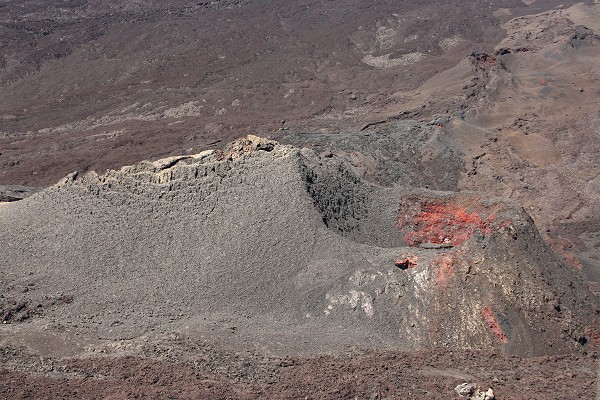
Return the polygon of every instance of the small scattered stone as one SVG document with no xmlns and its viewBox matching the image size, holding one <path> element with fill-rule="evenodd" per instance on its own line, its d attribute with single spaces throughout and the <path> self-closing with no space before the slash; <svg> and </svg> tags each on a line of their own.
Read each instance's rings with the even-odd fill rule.
<svg viewBox="0 0 600 400">
<path fill-rule="evenodd" d="M 465 397 L 470 398 L 473 393 L 475 392 L 476 388 L 474 384 L 467 383 L 463 383 L 455 387 L 455 389 L 456 393 L 463 397 Z"/>
</svg>

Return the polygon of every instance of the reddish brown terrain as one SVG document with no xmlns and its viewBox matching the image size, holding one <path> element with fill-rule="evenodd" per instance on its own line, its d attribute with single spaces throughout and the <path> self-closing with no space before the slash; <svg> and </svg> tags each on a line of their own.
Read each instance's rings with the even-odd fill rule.
<svg viewBox="0 0 600 400">
<path fill-rule="evenodd" d="M 595 2 L 516 0 L 470 1 L 286 1 L 223 0 L 210 2 L 81 0 L 63 1 L 0 1 L 0 318 L 0 398 L 152 398 L 589 399 L 600 398 L 600 166 L 600 5 Z M 454 389 L 462 383 L 475 385 L 471 395 Z"/>
<path fill-rule="evenodd" d="M 50 185 L 72 171 L 104 170 L 147 159 L 221 146 L 245 133 L 268 133 L 282 129 L 338 132 L 342 128 L 358 128 L 396 92 L 415 89 L 429 78 L 457 64 L 472 51 L 491 51 L 506 34 L 500 23 L 513 14 L 531 13 L 553 6 L 549 0 L 527 6 L 518 0 L 504 0 L 492 7 L 484 0 L 458 6 L 450 1 L 369 2 L 350 0 L 332 2 L 310 1 L 285 1 L 269 2 L 222 0 L 213 2 L 152 2 L 72 1 L 66 2 L 8 1 L 1 4 L 0 108 L 1 128 L 0 180 L 5 184 Z M 509 14 L 495 18 L 495 8 L 505 8 Z"/>
</svg>

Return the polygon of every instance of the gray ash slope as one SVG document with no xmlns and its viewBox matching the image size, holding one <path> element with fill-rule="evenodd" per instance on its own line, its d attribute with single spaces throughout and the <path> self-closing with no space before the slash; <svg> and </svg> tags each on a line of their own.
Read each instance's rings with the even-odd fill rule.
<svg viewBox="0 0 600 400">
<path fill-rule="evenodd" d="M 425 347 L 430 346 L 467 347 L 534 355 L 581 349 L 594 329 L 597 304 L 577 274 L 548 250 L 527 214 L 514 205 L 463 194 L 375 186 L 364 181 L 336 157 L 320 157 L 313 152 L 251 136 L 233 143 L 227 152 L 214 151 L 144 163 L 104 174 L 71 175 L 58 184 L 19 202 L 0 205 L 0 258 L 4 299 L 19 299 L 34 307 L 45 299 L 61 297 L 69 301 L 51 303 L 23 324 L 52 320 L 79 334 L 114 339 L 150 334 L 234 324 L 240 332 L 258 336 L 278 332 L 285 342 L 286 333 L 301 329 L 306 341 L 322 337 L 363 346 Z M 468 207 L 466 223 L 444 215 L 445 239 L 441 244 L 431 239 L 425 215 L 439 217 L 430 207 L 456 212 L 457 207 Z M 413 231 L 423 233 L 421 241 L 406 241 Z"/>
</svg>

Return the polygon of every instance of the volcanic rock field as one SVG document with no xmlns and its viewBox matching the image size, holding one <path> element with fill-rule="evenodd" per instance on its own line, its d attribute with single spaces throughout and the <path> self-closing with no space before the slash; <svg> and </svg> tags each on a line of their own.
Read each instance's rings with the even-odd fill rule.
<svg viewBox="0 0 600 400">
<path fill-rule="evenodd" d="M 0 2 L 0 318 L 0 398 L 293 398 L 564 399 L 600 398 L 598 351 L 600 344 L 600 8 L 596 2 L 513 1 L 433 2 L 288 1 L 140 2 L 90 1 L 42 2 Z"/>
</svg>

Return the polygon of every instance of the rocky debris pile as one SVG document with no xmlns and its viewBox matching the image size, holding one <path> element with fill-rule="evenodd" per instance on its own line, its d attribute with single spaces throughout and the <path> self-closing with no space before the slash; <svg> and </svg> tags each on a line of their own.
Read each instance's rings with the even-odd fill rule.
<svg viewBox="0 0 600 400">
<path fill-rule="evenodd" d="M 475 385 L 470 383 L 464 383 L 459 385 L 455 389 L 456 393 L 465 398 L 469 400 L 494 400 L 495 396 L 493 390 L 490 388 L 484 391 L 483 391 Z"/>
<path fill-rule="evenodd" d="M 226 146 L 225 150 L 221 151 L 217 151 L 219 161 L 220 160 L 235 160 L 255 151 L 265 151 L 269 152 L 273 150 L 276 143 L 275 141 L 253 135 L 247 135 L 247 137 L 232 142 Z"/>
<path fill-rule="evenodd" d="M 568 40 L 569 45 L 574 48 L 578 49 L 585 46 L 590 46 L 595 44 L 600 40 L 600 36 L 593 31 L 585 26 L 579 25 L 571 35 Z"/>
<path fill-rule="evenodd" d="M 582 349 L 590 327 L 589 316 L 598 310 L 594 299 L 576 273 L 548 250 L 525 211 L 504 201 L 463 194 L 372 185 L 360 177 L 341 159 L 250 136 L 233 143 L 225 152 L 213 151 L 143 163 L 103 174 L 70 175 L 56 185 L 19 202 L 0 207 L 0 238 L 4 250 L 0 255 L 5 296 L 13 296 L 15 288 L 32 283 L 26 295 L 33 300 L 68 292 L 72 301 L 54 305 L 38 318 L 59 322 L 79 334 L 114 339 L 180 331 L 207 332 L 225 330 L 236 335 L 257 338 L 276 334 L 290 347 L 305 347 L 317 340 L 361 346 L 392 346 L 411 348 L 433 346 L 478 348 L 517 354 L 545 354 Z"/>
<path fill-rule="evenodd" d="M 497 60 L 495 56 L 484 52 L 472 52 L 469 57 L 471 61 L 474 66 L 480 69 L 487 69 L 495 65 L 496 65 Z"/>
</svg>

